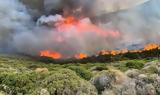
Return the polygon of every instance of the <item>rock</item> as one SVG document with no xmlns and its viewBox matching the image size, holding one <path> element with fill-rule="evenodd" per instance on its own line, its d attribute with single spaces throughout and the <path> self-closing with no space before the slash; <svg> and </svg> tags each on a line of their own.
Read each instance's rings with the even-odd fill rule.
<svg viewBox="0 0 160 95">
<path fill-rule="evenodd" d="M 93 76 L 95 77 L 91 79 L 92 84 L 95 85 L 95 86 L 97 89 L 99 93 L 100 93 L 106 89 L 111 89 L 112 87 L 112 85 L 115 81 L 116 80 L 114 75 L 113 75 L 107 71 L 103 71 L 99 72 L 96 76 Z"/>
<path fill-rule="evenodd" d="M 37 68 L 36 67 L 35 72 L 40 73 L 48 73 L 49 72 L 47 68 Z"/>
<path fill-rule="evenodd" d="M 122 73 L 122 72 L 118 70 L 111 69 L 107 71 L 102 71 L 98 73 L 96 73 L 98 74 L 91 79 L 92 84 L 94 84 L 98 91 L 100 93 L 106 89 L 107 90 L 112 89 L 114 85 L 123 84 L 123 83 L 127 78 L 128 77 L 123 74 L 125 73 Z"/>
</svg>

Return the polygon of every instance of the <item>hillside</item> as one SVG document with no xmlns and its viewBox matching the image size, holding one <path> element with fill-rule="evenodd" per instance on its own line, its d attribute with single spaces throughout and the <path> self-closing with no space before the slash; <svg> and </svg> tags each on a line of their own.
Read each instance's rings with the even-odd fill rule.
<svg viewBox="0 0 160 95">
<path fill-rule="evenodd" d="M 19 94 L 44 95 L 160 95 L 160 64 L 158 58 L 153 58 L 148 60 L 146 59 L 139 59 L 119 61 L 104 63 L 94 63 L 78 64 L 80 63 L 62 64 L 46 63 L 38 61 L 34 58 L 30 57 L 17 55 L 1 54 L 0 57 L 0 95 L 15 95 Z"/>
</svg>

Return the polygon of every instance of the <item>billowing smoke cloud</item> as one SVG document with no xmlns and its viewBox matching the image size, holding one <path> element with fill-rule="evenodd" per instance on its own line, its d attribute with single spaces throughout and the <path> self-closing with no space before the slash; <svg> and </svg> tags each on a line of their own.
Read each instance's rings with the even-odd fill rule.
<svg viewBox="0 0 160 95">
<path fill-rule="evenodd" d="M 16 33 L 24 31 L 28 32 L 27 31 L 29 27 L 32 23 L 30 21 L 30 15 L 28 15 L 26 9 L 24 8 L 26 7 L 21 4 L 20 3 L 19 1 L 15 0 L 6 0 L 4 1 L 0 1 L 0 45 L 1 49 L 7 49 L 7 45 L 9 48 L 10 46 L 11 48 L 10 43 L 12 40 L 13 35 Z"/>
<path fill-rule="evenodd" d="M 143 5 L 139 6 L 136 7 L 128 10 L 126 10 L 122 12 L 117 12 L 115 16 L 115 17 L 112 18 L 111 21 L 108 26 L 110 27 L 114 27 L 116 28 L 123 33 L 123 42 L 126 43 L 132 43 L 130 44 L 138 43 L 145 44 L 151 42 L 159 43 L 160 32 L 159 31 L 160 28 L 158 27 L 160 24 L 160 12 L 158 10 L 160 9 L 159 4 L 160 4 L 159 0 L 151 0 L 151 1 Z"/>
<path fill-rule="evenodd" d="M 28 12 L 28 8 L 17 0 L 6 0 L 4 1 L 0 1 L 0 47 L 1 51 L 7 50 L 28 54 L 37 55 L 40 51 L 45 50 L 57 51 L 63 54 L 63 55 L 72 56 L 76 54 L 81 52 L 89 54 L 93 54 L 98 51 L 104 49 L 110 49 L 123 48 L 131 44 L 144 44 L 148 42 L 158 42 L 160 34 L 159 29 L 160 22 L 159 21 L 160 17 L 159 6 L 160 2 L 157 0 L 152 0 L 143 5 L 137 6 L 133 5 L 138 5 L 149 0 L 140 0 L 133 2 L 126 2 L 126 6 L 125 3 L 119 2 L 122 0 L 114 0 L 111 2 L 108 0 L 49 0 L 45 0 L 44 4 L 45 12 L 48 16 L 43 16 L 39 18 L 37 22 L 32 20 L 32 15 Z M 70 21 L 73 24 L 65 24 L 65 20 L 69 19 L 68 16 L 72 16 L 76 19 Z M 104 5 L 100 6 L 98 5 L 104 2 Z M 127 7 L 132 6 L 132 9 Z"/>
</svg>

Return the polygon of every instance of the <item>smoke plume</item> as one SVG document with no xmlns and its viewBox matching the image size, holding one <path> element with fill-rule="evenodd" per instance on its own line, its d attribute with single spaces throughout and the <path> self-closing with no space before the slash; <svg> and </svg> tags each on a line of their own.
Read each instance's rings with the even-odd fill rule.
<svg viewBox="0 0 160 95">
<path fill-rule="evenodd" d="M 36 22 L 32 13 L 36 10 L 41 11 L 43 10 L 34 9 L 27 4 L 21 2 L 21 0 L 6 0 L 4 1 L 0 1 L 0 51 L 6 51 L 22 53 L 33 55 L 39 55 L 40 51 L 47 50 L 59 52 L 64 56 L 62 57 L 74 56 L 75 54 L 82 53 L 89 55 L 95 54 L 97 51 L 105 49 L 114 49 L 125 48 L 133 44 L 140 44 L 142 45 L 146 43 L 153 42 L 159 43 L 160 34 L 159 30 L 160 20 L 160 12 L 158 11 L 160 8 L 159 6 L 160 2 L 157 0 L 137 0 L 133 2 L 133 0 L 126 0 L 123 2 L 120 0 L 66 0 L 44 0 L 44 6 L 40 7 L 45 9 L 43 12 L 40 12 L 42 16 L 40 16 Z M 30 0 L 31 3 L 35 0 Z"/>
</svg>

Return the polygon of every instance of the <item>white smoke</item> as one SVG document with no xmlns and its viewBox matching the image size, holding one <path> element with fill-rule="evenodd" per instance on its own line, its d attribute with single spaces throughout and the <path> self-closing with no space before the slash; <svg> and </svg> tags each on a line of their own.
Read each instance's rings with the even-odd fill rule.
<svg viewBox="0 0 160 95">
<path fill-rule="evenodd" d="M 68 27 L 64 27 L 60 25 L 66 18 L 62 15 L 55 15 L 43 16 L 39 18 L 37 22 L 34 22 L 31 17 L 32 17 L 28 12 L 25 6 L 17 0 L 6 0 L 4 1 L 0 1 L 0 50 L 2 51 L 6 50 L 10 50 L 14 52 L 18 52 L 28 54 L 37 55 L 42 50 L 48 50 L 57 51 L 65 55 L 73 56 L 74 54 L 82 52 L 90 55 L 102 49 L 110 49 L 121 48 L 126 46 L 130 44 L 144 44 L 148 42 L 158 42 L 160 37 L 159 27 L 160 23 L 159 18 L 160 20 L 160 12 L 158 11 L 160 8 L 158 4 L 160 4 L 159 0 L 153 0 L 143 5 L 130 8 L 126 10 L 120 11 L 119 10 L 111 15 L 104 18 L 109 19 L 109 22 L 99 23 L 97 26 L 106 31 L 103 36 L 103 37 L 95 33 L 93 28 L 89 29 L 85 29 L 80 34 L 77 29 L 78 29 L 77 25 L 71 25 Z M 115 7 L 110 9 L 110 7 L 103 7 L 98 7 L 95 10 L 96 13 L 109 14 L 108 10 L 117 9 L 117 5 Z M 84 17 L 79 20 L 79 24 L 93 25 L 92 21 L 90 17 Z M 61 4 L 53 7 L 56 8 L 64 5 L 58 0 L 55 4 Z M 118 1 L 117 3 L 119 7 L 122 3 L 118 3 L 121 0 L 113 0 L 114 2 Z M 123 9 L 127 9 L 129 3 L 126 3 L 127 7 L 120 7 Z M 135 3 L 136 6 L 143 2 L 138 2 L 140 3 Z M 109 3 L 109 1 L 105 1 L 105 5 Z M 91 1 L 87 0 L 84 5 Z M 45 9 L 48 10 L 53 8 L 51 7 Z M 113 36 L 116 34 L 118 37 Z M 81 12 L 84 13 L 86 12 Z"/>
<path fill-rule="evenodd" d="M 6 0 L 4 1 L 0 1 L 0 47 L 7 48 L 6 46 L 10 47 L 9 45 L 12 39 L 14 33 L 20 32 L 28 30 L 28 27 L 30 26 L 26 24 L 30 23 L 31 26 L 32 23 L 30 21 L 30 15 L 27 14 L 27 9 L 26 11 L 25 6 L 21 5 L 19 1 L 15 0 Z M 27 28 L 26 26 L 27 26 L 28 26 Z"/>
<path fill-rule="evenodd" d="M 120 12 L 117 12 L 113 18 L 111 20 L 108 25 L 104 26 L 107 27 L 107 26 L 109 27 L 116 28 L 123 33 L 123 43 L 127 43 L 136 44 L 136 43 L 141 44 L 145 44 L 151 42 L 159 43 L 160 34 L 159 29 L 160 21 L 159 16 L 160 18 L 160 12 L 158 11 L 160 8 L 159 6 L 160 2 L 157 0 L 153 0 L 149 2 L 148 3 L 141 6 L 139 6 L 135 7 L 135 8 Z"/>
</svg>

